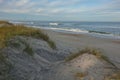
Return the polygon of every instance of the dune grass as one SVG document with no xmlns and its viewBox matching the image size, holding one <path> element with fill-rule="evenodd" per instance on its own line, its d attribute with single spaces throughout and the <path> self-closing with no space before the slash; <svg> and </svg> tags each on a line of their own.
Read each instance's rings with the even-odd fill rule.
<svg viewBox="0 0 120 80">
<path fill-rule="evenodd" d="M 120 80 L 120 71 L 114 74 L 109 78 L 112 80 Z"/>
<path fill-rule="evenodd" d="M 0 24 L 5 24 L 10 23 L 8 21 L 0 20 Z"/>
<path fill-rule="evenodd" d="M 7 26 L 7 25 L 12 26 L 14 24 L 7 22 L 9 21 L 0 20 L 0 24 L 3 24 Z"/>
<path fill-rule="evenodd" d="M 86 76 L 88 75 L 86 73 L 82 73 L 79 72 L 75 73 L 75 76 L 74 74 L 75 78 L 80 78 L 80 79 L 85 77 Z"/>
<path fill-rule="evenodd" d="M 26 43 L 26 49 L 25 47 L 24 52 L 28 53 L 30 56 L 34 56 L 34 54 L 33 50 L 28 43 L 27 45 Z"/>
<path fill-rule="evenodd" d="M 120 80 L 120 70 L 116 71 L 118 72 L 113 73 L 110 75 L 106 76 L 104 80 Z"/>
<path fill-rule="evenodd" d="M 3 52 L 0 51 L 0 80 L 14 80 L 10 78 L 9 71 L 11 70 L 12 66 L 12 64 L 8 61 L 6 56 L 5 56 Z"/>
<path fill-rule="evenodd" d="M 95 55 L 97 57 L 101 57 L 101 54 L 98 50 L 90 48 L 86 48 L 82 50 L 81 50 L 76 53 L 71 53 L 71 55 L 66 58 L 65 61 L 70 61 L 82 55 L 83 54 L 87 53 L 90 54 Z"/>
<path fill-rule="evenodd" d="M 117 68 L 116 65 L 115 65 L 110 61 L 108 57 L 104 56 L 99 50 L 92 48 L 86 48 L 76 53 L 73 53 L 65 59 L 66 62 L 70 61 L 82 55 L 83 54 L 87 53 L 90 54 L 94 55 L 98 58 L 104 60 L 112 65 Z"/>
<path fill-rule="evenodd" d="M 31 37 L 44 40 L 45 41 L 49 44 L 50 47 L 55 49 L 56 47 L 55 43 L 51 40 L 50 39 L 50 38 L 39 29 L 31 28 L 32 27 L 27 27 L 23 25 L 14 25 L 10 26 L 12 25 L 8 25 L 6 26 L 4 25 L 0 27 L 0 48 L 2 48 L 6 47 L 6 44 L 9 39 L 14 37 L 17 36 L 24 36 Z M 2 21 L 1 23 L 3 23 Z"/>
<path fill-rule="evenodd" d="M 0 52 L 0 62 L 5 62 L 6 60 L 6 58 L 2 52 Z"/>
</svg>

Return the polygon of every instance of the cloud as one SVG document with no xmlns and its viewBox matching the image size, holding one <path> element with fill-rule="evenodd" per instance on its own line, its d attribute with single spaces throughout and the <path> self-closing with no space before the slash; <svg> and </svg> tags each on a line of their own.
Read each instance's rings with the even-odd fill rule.
<svg viewBox="0 0 120 80">
<path fill-rule="evenodd" d="M 35 5 L 35 3 L 30 1 L 31 0 L 10 0 L 12 1 L 8 0 L 10 1 L 6 0 L 7 1 L 4 0 L 2 5 L 0 5 L 0 11 L 10 13 L 28 13 L 34 9 L 32 7 L 36 6 Z"/>
<path fill-rule="evenodd" d="M 12 13 L 26 13 L 30 12 L 30 10 L 24 9 L 20 10 L 18 9 L 10 9 L 12 10 L 8 9 L 4 9 L 6 10 L 3 10 L 3 12 Z"/>
<path fill-rule="evenodd" d="M 3 1 L 4 0 L 0 0 L 0 5 Z"/>
<path fill-rule="evenodd" d="M 39 8 L 35 10 L 36 13 L 40 13 L 46 10 L 42 9 L 44 8 Z"/>
<path fill-rule="evenodd" d="M 66 0 L 58 0 L 60 1 L 56 0 L 53 0 L 49 2 L 50 1 L 45 0 L 35 1 L 37 2 L 30 0 L 13 0 L 9 1 L 11 0 L 6 0 L 5 2 L 4 0 L 4 5 L 1 5 L 0 11 L 7 12 L 11 12 L 9 13 L 13 12 L 14 13 L 15 12 L 20 13 L 18 12 L 23 13 L 24 10 L 26 9 L 27 11 L 24 12 L 25 13 L 30 11 L 33 12 L 39 13 L 44 12 L 42 11 L 49 13 L 47 14 L 52 13 L 59 13 L 65 10 L 65 8 L 64 10 L 65 6 L 71 6 L 75 5 L 79 2 L 83 0 L 70 0 L 72 1 Z M 21 10 L 22 12 L 20 12 Z M 62 7 L 64 8 L 61 8 Z"/>
<path fill-rule="evenodd" d="M 75 5 L 81 2 L 82 1 L 84 0 L 55 0 L 57 1 L 53 1 L 48 4 L 48 6 L 53 7 L 57 7 L 70 6 Z"/>
<path fill-rule="evenodd" d="M 0 0 L 0 11 L 3 12 L 10 14 L 9 13 L 23 14 L 38 15 L 50 16 L 55 17 L 59 16 L 60 17 L 70 17 L 68 18 L 72 17 L 72 18 L 74 17 L 79 18 L 85 16 L 83 17 L 88 16 L 97 16 L 95 17 L 104 16 L 116 16 L 114 15 L 118 16 L 120 13 L 120 0 L 102 0 L 98 1 L 94 0 Z"/>
<path fill-rule="evenodd" d="M 23 6 L 28 4 L 29 2 L 29 0 L 19 0 L 13 3 L 17 6 Z"/>
</svg>

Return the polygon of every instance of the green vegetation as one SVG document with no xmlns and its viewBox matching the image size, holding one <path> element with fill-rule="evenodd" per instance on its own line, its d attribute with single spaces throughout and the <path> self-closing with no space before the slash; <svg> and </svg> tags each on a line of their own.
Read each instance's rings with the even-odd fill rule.
<svg viewBox="0 0 120 80">
<path fill-rule="evenodd" d="M 56 46 L 54 42 L 50 40 L 49 39 L 48 44 L 52 47 L 50 48 L 56 49 Z"/>
<path fill-rule="evenodd" d="M 84 73 L 76 72 L 78 73 L 74 73 L 76 74 L 74 75 L 76 79 L 74 80 L 78 79 L 81 80 L 83 80 L 84 77 L 88 75 Z"/>
<path fill-rule="evenodd" d="M 70 61 L 80 56 L 81 54 L 82 56 L 82 54 L 78 52 L 79 53 L 72 53 L 67 57 L 65 59 L 66 62 Z"/>
<path fill-rule="evenodd" d="M 8 59 L 3 52 L 1 52 L 2 49 L 10 45 L 11 45 L 11 46 L 16 48 L 17 46 L 18 48 L 22 45 L 20 44 L 24 44 L 25 46 L 24 50 L 22 50 L 31 56 L 35 55 L 34 54 L 34 53 L 30 45 L 28 44 L 27 43 L 27 42 L 21 40 L 11 41 L 11 39 L 12 39 L 16 36 L 21 36 L 30 37 L 38 39 L 41 39 L 47 42 L 50 47 L 54 49 L 56 48 L 56 46 L 54 42 L 50 40 L 50 38 L 39 29 L 31 28 L 32 27 L 27 27 L 23 25 L 15 25 L 10 23 L 6 21 L 0 21 L 0 80 L 14 80 L 10 78 L 10 71 L 12 67 L 12 64 L 10 63 Z"/>
<path fill-rule="evenodd" d="M 26 44 L 26 48 L 22 51 L 25 51 L 27 53 L 31 56 L 35 55 L 34 54 L 34 53 L 31 47 L 29 46 L 31 45 Z"/>
<path fill-rule="evenodd" d="M 12 45 L 12 46 L 17 48 L 21 45 L 19 43 L 15 42 L 10 44 Z"/>
<path fill-rule="evenodd" d="M 2 52 L 0 52 L 0 62 L 5 62 L 6 60 L 6 58 Z"/>
<path fill-rule="evenodd" d="M 5 24 L 11 26 L 14 24 L 10 23 L 7 21 L 0 20 L 0 24 Z"/>
<path fill-rule="evenodd" d="M 50 40 L 50 38 L 39 29 L 39 30 L 34 28 L 23 26 L 25 25 L 9 25 L 5 26 L 7 25 L 4 25 L 0 26 L 0 48 L 2 48 L 6 47 L 6 45 L 7 41 L 14 37 L 15 36 L 24 36 L 31 37 L 39 39 L 41 39 L 47 42 L 51 48 L 55 49 L 56 47 L 54 42 Z M 6 23 L 8 22 L 1 21 L 0 23 Z"/>
<path fill-rule="evenodd" d="M 87 53 L 90 54 L 94 55 L 98 58 L 104 60 L 112 65 L 117 68 L 108 58 L 109 57 L 107 57 L 103 55 L 102 54 L 101 52 L 96 49 L 86 48 L 82 50 L 77 53 L 72 54 L 65 59 L 66 62 L 70 61 L 82 55 L 83 54 Z"/>
<path fill-rule="evenodd" d="M 19 38 L 17 38 L 19 39 L 13 38 L 9 40 L 7 40 L 6 46 L 10 46 L 10 47 L 19 49 L 21 45 L 22 41 L 21 43 Z"/>
<path fill-rule="evenodd" d="M 98 50 L 94 49 L 86 48 L 82 50 L 77 52 L 78 53 L 71 53 L 71 55 L 66 58 L 65 61 L 70 61 L 82 55 L 83 54 L 87 53 L 90 54 L 95 55 L 97 57 L 101 57 L 101 54 Z"/>
<path fill-rule="evenodd" d="M 1 52 L 0 53 L 0 80 L 13 80 L 10 78 L 9 71 L 10 71 L 12 67 L 12 63 L 11 65 L 9 61 L 8 61 L 6 56 Z"/>
<path fill-rule="evenodd" d="M 88 75 L 86 73 L 82 73 L 78 72 L 75 74 L 75 77 L 82 78 Z"/>
<path fill-rule="evenodd" d="M 6 24 L 10 22 L 6 21 L 0 20 L 0 24 Z"/>
<path fill-rule="evenodd" d="M 105 80 L 120 80 L 120 71 L 116 71 L 118 72 L 112 74 L 112 75 L 106 77 Z"/>
<path fill-rule="evenodd" d="M 34 53 L 32 48 L 28 42 L 27 44 L 27 39 L 29 38 L 26 38 L 26 40 L 24 40 L 18 37 L 19 38 L 10 39 L 12 40 L 7 41 L 7 46 L 11 46 L 12 48 L 21 49 L 20 47 L 23 45 L 24 45 L 23 52 L 25 52 L 31 56 L 34 56 Z"/>
</svg>

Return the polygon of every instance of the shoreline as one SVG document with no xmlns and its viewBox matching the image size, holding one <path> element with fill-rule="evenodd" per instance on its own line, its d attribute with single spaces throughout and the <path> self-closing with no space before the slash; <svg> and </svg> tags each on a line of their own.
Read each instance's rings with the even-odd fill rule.
<svg viewBox="0 0 120 80">
<path fill-rule="evenodd" d="M 21 80 L 23 79 L 28 80 L 32 79 L 41 80 L 66 80 L 85 79 L 93 79 L 98 80 L 99 76 L 99 80 L 107 79 L 105 78 L 112 79 L 113 74 L 116 74 L 115 79 L 119 76 L 118 70 L 120 69 L 120 52 L 119 54 L 120 46 L 120 40 L 107 39 L 101 38 L 96 37 L 85 34 L 79 34 L 67 33 L 57 32 L 52 30 L 48 30 L 36 28 L 29 27 L 22 25 L 6 24 L 1 27 L 0 32 L 1 30 L 1 35 L 2 37 L 0 38 L 1 44 L 1 49 L 0 54 L 1 52 L 0 59 L 1 63 L 0 64 L 1 70 L 0 68 L 1 73 L 5 73 L 1 75 L 0 79 L 9 79 L 7 78 L 13 79 L 17 79 Z M 5 26 L 8 25 L 8 27 Z M 8 77 L 5 76 L 8 75 Z"/>
<path fill-rule="evenodd" d="M 106 40 L 117 43 L 120 43 L 120 40 L 119 39 L 111 38 L 107 38 L 94 36 L 90 34 L 81 33 L 77 33 L 67 32 L 64 31 L 64 32 L 52 30 L 50 29 L 46 29 L 38 28 L 40 29 L 44 32 L 47 33 L 51 32 L 62 35 L 71 36 L 78 37 L 82 36 L 94 38 L 102 40 Z M 49 35 L 49 34 L 48 33 L 48 35 Z"/>
<path fill-rule="evenodd" d="M 60 30 L 56 28 L 55 29 L 53 28 L 41 27 L 37 26 L 39 27 L 35 26 L 31 26 L 31 27 L 45 30 L 51 30 L 57 32 L 69 34 L 83 34 L 95 37 L 99 38 L 110 39 L 120 40 L 120 35 L 111 34 L 111 33 L 100 32 L 98 31 L 99 32 L 93 31 L 86 31 L 82 30 L 77 32 L 75 29 L 75 31 L 73 30 L 74 31 L 70 30 L 62 30 L 64 29 Z"/>
<path fill-rule="evenodd" d="M 78 52 L 78 51 L 88 47 L 89 48 L 94 48 L 100 50 L 103 54 L 104 55 L 108 57 L 111 61 L 115 62 L 116 65 L 120 67 L 120 64 L 116 64 L 119 63 L 120 63 L 120 40 L 111 39 L 107 39 L 95 37 L 85 34 L 77 34 L 63 33 L 50 30 L 42 29 L 42 31 L 49 35 L 49 36 L 56 44 L 59 49 L 65 49 L 70 51 L 71 52 Z"/>
</svg>

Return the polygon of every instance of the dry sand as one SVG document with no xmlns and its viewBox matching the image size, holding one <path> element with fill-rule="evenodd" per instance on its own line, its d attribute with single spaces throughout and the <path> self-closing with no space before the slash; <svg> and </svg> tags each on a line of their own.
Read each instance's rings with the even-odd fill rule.
<svg viewBox="0 0 120 80">
<path fill-rule="evenodd" d="M 110 76 L 114 74 L 113 73 L 119 70 L 119 69 L 118 69 L 109 63 L 104 60 L 100 59 L 95 56 L 88 53 L 86 53 L 82 55 L 77 57 L 70 61 L 65 61 L 65 57 L 69 56 L 70 52 L 74 52 L 74 53 L 86 47 L 95 48 L 100 49 L 104 55 L 108 56 L 114 64 L 115 64 L 120 68 L 120 62 L 119 64 L 120 59 L 120 55 L 119 53 L 120 47 L 119 40 L 107 39 L 97 38 L 90 36 L 82 34 L 72 34 L 56 32 L 49 30 L 42 30 L 49 35 L 52 40 L 56 43 L 57 49 L 53 49 L 44 41 L 40 39 L 37 39 L 29 37 L 16 36 L 15 38 L 11 39 L 9 44 L 8 47 L 3 50 L 3 52 L 7 57 L 8 55 L 8 63 L 12 63 L 13 65 L 11 66 L 13 66 L 9 73 L 7 73 L 5 74 L 9 76 L 14 79 L 10 79 L 12 80 L 111 80 L 109 79 L 104 79 L 109 77 Z M 35 54 L 32 56 L 28 53 L 30 52 L 25 51 L 26 47 L 26 44 L 29 45 L 30 49 L 28 50 L 32 49 L 32 54 Z M 17 43 L 21 45 L 18 47 L 13 46 L 14 43 Z M 5 63 L 3 67 L 3 65 L 0 65 L 0 69 L 3 70 L 5 69 L 3 68 L 5 65 Z M 4 76 L 5 75 L 1 76 L 0 75 L 0 80 L 3 80 Z M 7 70 L 7 66 L 6 69 L 4 70 Z"/>
<path fill-rule="evenodd" d="M 56 42 L 58 48 L 67 49 L 71 51 L 71 52 L 75 52 L 87 47 L 93 48 L 97 48 L 98 49 L 106 56 L 115 64 L 120 68 L 120 40 L 111 39 L 99 38 L 84 34 L 78 34 L 66 33 L 58 32 L 50 30 L 42 30 L 49 35 L 52 40 Z"/>
</svg>

